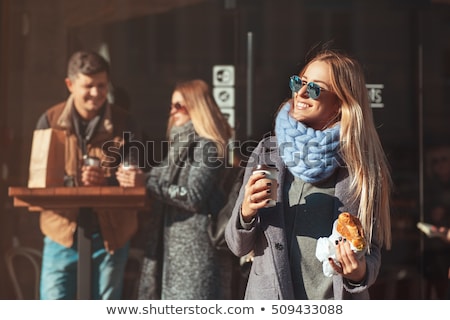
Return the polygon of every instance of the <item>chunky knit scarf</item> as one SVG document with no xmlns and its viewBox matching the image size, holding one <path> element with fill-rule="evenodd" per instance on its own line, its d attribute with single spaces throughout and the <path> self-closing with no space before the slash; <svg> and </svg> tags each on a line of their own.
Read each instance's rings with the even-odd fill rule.
<svg viewBox="0 0 450 320">
<path fill-rule="evenodd" d="M 302 123 L 289 116 L 290 104 L 286 103 L 280 110 L 276 118 L 275 125 L 275 132 L 278 142 L 280 155 L 288 170 L 295 176 L 300 178 L 306 182 L 313 183 L 321 181 L 331 176 L 335 170 L 342 162 L 339 153 L 339 141 L 340 125 L 339 123 L 331 128 L 321 131 L 307 127 Z"/>
<path fill-rule="evenodd" d="M 180 143 L 181 144 L 185 144 L 189 143 L 189 139 L 192 139 L 195 132 L 195 130 L 192 121 L 189 120 L 189 121 L 184 124 L 180 126 L 173 126 L 169 134 L 169 137 L 172 142 Z"/>
</svg>

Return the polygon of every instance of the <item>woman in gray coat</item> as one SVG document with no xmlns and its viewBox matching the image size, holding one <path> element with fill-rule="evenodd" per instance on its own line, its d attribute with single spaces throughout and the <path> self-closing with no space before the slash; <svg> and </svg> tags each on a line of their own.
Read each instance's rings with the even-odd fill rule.
<svg viewBox="0 0 450 320">
<path fill-rule="evenodd" d="M 253 153 L 247 166 L 241 190 L 226 230 L 227 244 L 236 256 L 242 256 L 252 253 L 254 257 L 245 294 L 245 299 L 369 299 L 368 288 L 375 282 L 380 268 L 382 247 L 390 248 L 391 242 L 389 199 L 391 180 L 387 162 L 374 125 L 362 69 L 357 61 L 346 55 L 332 50 L 323 50 L 310 60 L 299 74 L 289 78 L 293 97 L 281 105 L 275 119 L 275 135 L 262 140 Z M 357 256 L 346 239 L 341 237 L 335 243 L 335 259 L 328 260 L 334 275 L 327 276 L 315 254 L 318 239 L 331 236 L 334 222 L 340 213 L 346 211 L 357 216 L 361 221 L 369 248 L 365 255 Z M 277 204 L 273 207 L 268 207 L 272 181 L 263 174 L 252 174 L 252 169 L 258 162 L 277 166 Z"/>
<path fill-rule="evenodd" d="M 117 175 L 123 186 L 145 185 L 150 195 L 162 204 L 162 213 L 164 217 L 162 276 L 161 299 L 201 300 L 221 298 L 216 251 L 211 244 L 207 233 L 208 213 L 216 211 L 224 202 L 224 195 L 217 190 L 219 175 L 224 164 L 226 145 L 232 134 L 231 128 L 212 97 L 209 86 L 202 80 L 192 80 L 177 84 L 173 92 L 167 134 L 170 145 L 168 154 L 162 163 L 152 168 L 144 180 L 143 174 L 138 170 L 127 170 L 119 169 Z M 146 282 L 146 275 L 142 273 L 141 281 Z"/>
</svg>

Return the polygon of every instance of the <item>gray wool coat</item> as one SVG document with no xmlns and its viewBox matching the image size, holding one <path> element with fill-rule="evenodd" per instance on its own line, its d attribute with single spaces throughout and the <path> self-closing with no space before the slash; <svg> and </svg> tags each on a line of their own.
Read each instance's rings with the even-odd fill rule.
<svg viewBox="0 0 450 320">
<path fill-rule="evenodd" d="M 226 240 L 230 249 L 235 255 L 242 257 L 253 250 L 255 255 L 250 272 L 245 294 L 245 299 L 271 300 L 286 299 L 290 300 L 294 299 L 294 292 L 288 254 L 283 209 L 283 192 L 286 168 L 278 152 L 276 138 L 272 136 L 261 141 L 255 149 L 248 163 L 239 195 L 226 229 Z M 252 169 L 258 163 L 274 164 L 278 170 L 278 201 L 275 207 L 260 209 L 254 222 L 250 229 L 242 227 L 240 217 L 240 210 L 244 195 L 244 187 L 251 173 Z M 366 254 L 367 273 L 365 280 L 361 286 L 353 287 L 346 282 L 341 275 L 333 275 L 333 287 L 334 299 L 370 299 L 368 288 L 375 282 L 379 272 L 381 261 L 381 247 L 375 237 L 370 245 L 370 254 Z M 340 168 L 335 189 L 336 209 L 336 218 L 342 211 L 357 212 L 357 204 L 348 202 L 349 182 L 348 174 L 346 168 Z"/>
<path fill-rule="evenodd" d="M 222 206 L 224 201 L 223 195 L 217 192 L 218 175 L 221 168 L 210 160 L 217 157 L 216 148 L 212 141 L 196 135 L 190 122 L 179 130 L 171 144 L 169 154 L 160 165 L 152 168 L 148 176 L 146 186 L 149 194 L 157 200 L 161 208 L 164 221 L 163 238 L 162 285 L 161 296 L 162 300 L 173 299 L 193 300 L 220 299 L 221 293 L 218 284 L 218 275 L 217 254 L 210 242 L 207 231 L 208 221 L 208 215 L 214 205 Z M 184 150 L 189 147 L 188 159 L 181 165 L 179 159 Z"/>
</svg>

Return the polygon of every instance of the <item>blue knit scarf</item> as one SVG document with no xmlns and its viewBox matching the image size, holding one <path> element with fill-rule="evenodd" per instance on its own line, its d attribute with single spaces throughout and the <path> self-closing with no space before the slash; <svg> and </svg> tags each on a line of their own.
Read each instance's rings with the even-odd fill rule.
<svg viewBox="0 0 450 320">
<path fill-rule="evenodd" d="M 280 110 L 276 118 L 275 125 L 275 132 L 278 142 L 280 155 L 288 170 L 295 176 L 301 178 L 304 182 L 315 183 L 321 181 L 331 176 L 335 170 L 342 162 L 339 152 L 339 144 L 340 124 L 338 123 L 334 126 L 325 130 L 315 130 L 306 126 L 289 115 L 290 104 L 286 103 Z"/>
</svg>

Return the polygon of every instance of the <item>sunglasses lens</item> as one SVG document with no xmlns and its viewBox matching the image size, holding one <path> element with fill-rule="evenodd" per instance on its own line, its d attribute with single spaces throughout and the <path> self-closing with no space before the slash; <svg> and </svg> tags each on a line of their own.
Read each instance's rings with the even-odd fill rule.
<svg viewBox="0 0 450 320">
<path fill-rule="evenodd" d="M 176 108 L 174 109 L 178 111 L 183 108 L 183 106 L 179 103 L 178 102 L 174 104 L 171 104 L 170 108 Z"/>
<path fill-rule="evenodd" d="M 306 85 L 306 90 L 310 98 L 314 99 L 318 99 L 319 96 L 321 92 L 321 88 L 316 83 L 312 82 L 311 82 Z M 298 92 L 302 87 L 303 86 L 302 81 L 300 77 L 296 75 L 290 77 L 289 86 L 292 92 Z"/>
<path fill-rule="evenodd" d="M 297 92 L 301 89 L 302 85 L 302 82 L 299 76 L 298 76 L 295 75 L 290 77 L 289 86 L 292 92 Z"/>
<path fill-rule="evenodd" d="M 314 99 L 318 99 L 318 98 L 320 94 L 321 90 L 319 86 L 313 82 L 311 82 L 307 84 L 307 91 L 310 98 Z"/>
</svg>

